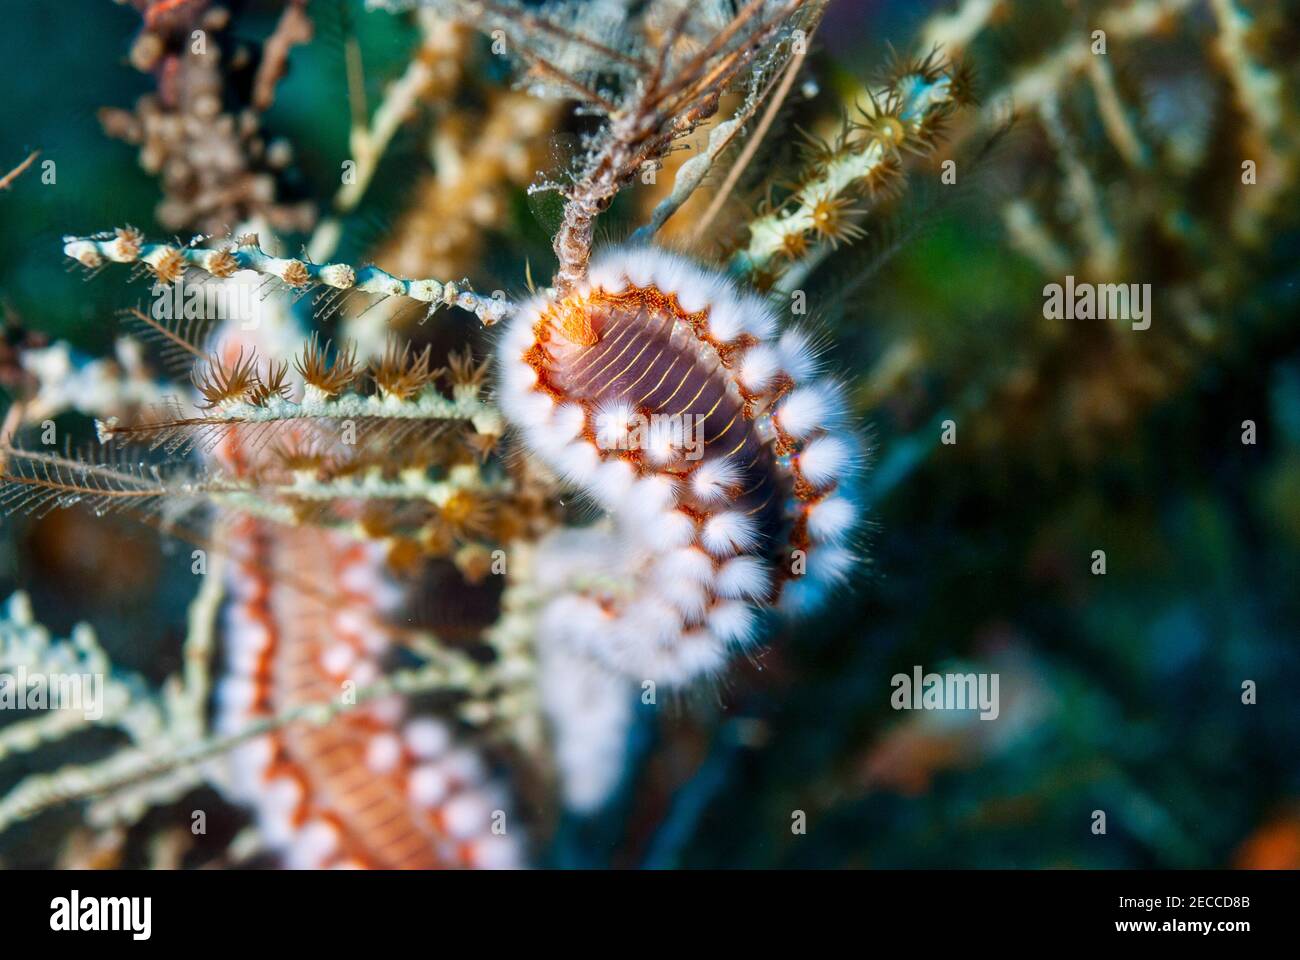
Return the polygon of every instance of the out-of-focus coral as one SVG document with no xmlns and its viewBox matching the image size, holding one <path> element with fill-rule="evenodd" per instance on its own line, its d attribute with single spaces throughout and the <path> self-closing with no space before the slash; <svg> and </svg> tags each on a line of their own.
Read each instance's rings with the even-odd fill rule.
<svg viewBox="0 0 1300 960">
<path fill-rule="evenodd" d="M 288 3 L 277 31 L 264 47 L 257 63 L 253 52 L 228 33 L 232 13 L 225 7 L 202 0 L 173 3 L 166 0 L 135 0 L 145 24 L 132 45 L 130 61 L 138 70 L 154 75 L 158 90 L 140 98 L 133 110 L 105 107 L 99 116 L 107 134 L 139 147 L 139 163 L 148 172 L 160 177 L 164 198 L 155 213 L 160 224 L 169 229 L 220 233 L 260 216 L 279 231 L 309 230 L 317 214 L 310 202 L 285 202 L 277 196 L 276 178 L 293 160 L 288 142 L 267 138 L 261 131 L 260 113 L 268 107 L 291 46 L 311 40 L 311 26 L 300 0 Z M 234 110 L 229 109 L 231 76 L 240 72 L 255 74 L 250 102 Z"/>
</svg>

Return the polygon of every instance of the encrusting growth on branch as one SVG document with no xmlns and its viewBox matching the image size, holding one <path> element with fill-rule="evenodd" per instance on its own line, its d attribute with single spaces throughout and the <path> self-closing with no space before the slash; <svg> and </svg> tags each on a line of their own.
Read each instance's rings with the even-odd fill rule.
<svg viewBox="0 0 1300 960">
<path fill-rule="evenodd" d="M 144 264 L 164 284 L 174 283 L 191 267 L 222 280 L 244 269 L 278 279 L 294 291 L 319 285 L 338 290 L 351 290 L 388 297 L 402 297 L 429 304 L 430 314 L 440 306 L 455 306 L 474 314 L 486 325 L 492 325 L 510 314 L 513 305 L 503 298 L 481 296 L 463 284 L 432 279 L 403 279 L 372 265 L 356 268 L 344 263 L 315 264 L 301 259 L 275 257 L 262 250 L 256 236 L 239 237 L 234 243 L 215 249 L 146 242 L 136 230 L 118 227 L 113 234 L 64 238 L 64 254 L 93 270 L 107 262 Z"/>
<path fill-rule="evenodd" d="M 904 174 L 903 153 L 926 155 L 934 149 L 953 110 L 972 102 L 970 73 L 964 67 L 941 63 L 937 51 L 923 59 L 900 64 L 882 90 L 867 93 L 866 102 L 858 106 L 859 117 L 847 120 L 833 145 L 811 138 L 808 165 L 788 198 L 748 223 L 748 243 L 731 257 L 730 271 L 762 288 L 770 287 L 795 264 L 815 254 L 819 245 L 833 247 L 864 234 L 857 221 L 866 211 L 853 206 L 854 200 L 877 201 L 900 190 Z"/>
</svg>

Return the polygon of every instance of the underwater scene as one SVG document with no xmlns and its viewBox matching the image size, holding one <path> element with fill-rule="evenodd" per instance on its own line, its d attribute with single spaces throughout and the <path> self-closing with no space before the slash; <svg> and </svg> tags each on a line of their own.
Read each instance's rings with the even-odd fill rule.
<svg viewBox="0 0 1300 960">
<path fill-rule="evenodd" d="M 0 868 L 375 869 L 1300 868 L 1300 3 L 1271 0 L 15 0 L 0 45 L 10 70 L 0 146 Z"/>
</svg>

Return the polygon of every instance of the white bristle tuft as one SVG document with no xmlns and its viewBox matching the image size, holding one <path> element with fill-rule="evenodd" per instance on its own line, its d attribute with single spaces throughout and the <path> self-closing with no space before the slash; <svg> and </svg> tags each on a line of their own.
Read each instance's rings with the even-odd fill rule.
<svg viewBox="0 0 1300 960">
<path fill-rule="evenodd" d="M 609 510 L 616 509 L 629 495 L 637 479 L 635 468 L 628 461 L 614 459 L 603 462 L 597 470 L 592 482 L 591 492 L 601 506 Z"/>
<path fill-rule="evenodd" d="M 645 522 L 657 519 L 667 510 L 676 505 L 677 499 L 676 481 L 664 475 L 653 474 L 637 480 L 627 498 L 627 509 L 631 517 L 638 521 Z"/>
<path fill-rule="evenodd" d="M 319 869 L 338 847 L 339 838 L 337 828 L 322 820 L 313 820 L 304 825 L 298 832 L 291 843 L 286 854 L 286 866 L 290 869 Z"/>
<path fill-rule="evenodd" d="M 771 385 L 781 368 L 781 359 L 777 350 L 770 345 L 759 344 L 747 351 L 741 362 L 739 375 L 741 382 L 746 389 L 754 393 L 761 392 Z"/>
<path fill-rule="evenodd" d="M 477 751 L 463 747 L 459 747 L 449 752 L 442 760 L 440 765 L 454 785 L 462 786 L 478 783 L 486 779 L 487 771 L 483 760 Z"/>
<path fill-rule="evenodd" d="M 627 279 L 621 266 L 607 259 L 594 262 L 590 268 L 588 280 L 592 287 L 611 293 L 620 293 L 627 288 Z"/>
<path fill-rule="evenodd" d="M 714 580 L 714 569 L 712 560 L 702 550 L 692 547 L 670 551 L 656 561 L 653 571 L 656 582 L 670 586 L 679 581 L 708 586 Z"/>
<path fill-rule="evenodd" d="M 408 780 L 408 794 L 412 803 L 421 808 L 432 808 L 441 803 L 451 790 L 450 778 L 437 764 L 423 764 L 413 770 Z"/>
<path fill-rule="evenodd" d="M 718 569 L 716 588 L 718 596 L 729 599 L 740 599 L 761 600 L 768 594 L 772 578 L 760 560 L 750 556 L 737 556 L 728 560 Z"/>
<path fill-rule="evenodd" d="M 566 403 L 555 408 L 551 420 L 551 428 L 556 436 L 566 442 L 573 440 L 582 433 L 585 420 L 585 412 L 580 405 L 572 403 Z"/>
<path fill-rule="evenodd" d="M 409 722 L 404 729 L 404 736 L 406 747 L 415 757 L 422 759 L 431 759 L 441 755 L 449 748 L 452 739 L 450 730 L 446 724 L 430 718 L 419 718 Z"/>
<path fill-rule="evenodd" d="M 858 512 L 856 506 L 847 498 L 840 496 L 830 496 L 812 505 L 807 512 L 808 530 L 814 541 L 821 543 L 837 543 L 851 534 L 857 519 Z"/>
<path fill-rule="evenodd" d="M 681 426 L 676 422 L 667 418 L 653 420 L 644 434 L 644 453 L 652 463 L 660 466 L 668 464 L 680 458 L 681 436 Z"/>
<path fill-rule="evenodd" d="M 745 331 L 761 341 L 770 341 L 774 338 L 779 325 L 777 316 L 770 306 L 760 298 L 747 296 L 744 300 L 745 307 L 744 311 Z"/>
<path fill-rule="evenodd" d="M 697 313 L 705 309 L 718 297 L 720 289 L 718 284 L 691 265 L 688 271 L 684 271 L 676 285 L 671 288 L 677 297 L 679 306 L 687 313 Z"/>
<path fill-rule="evenodd" d="M 690 517 L 676 509 L 669 509 L 647 520 L 634 531 L 638 542 L 652 547 L 657 554 L 687 546 L 693 541 L 695 534 L 695 523 Z"/>
<path fill-rule="evenodd" d="M 597 411 L 594 417 L 595 432 L 597 444 L 603 450 L 609 451 L 625 449 L 628 441 L 628 434 L 637 413 L 629 403 L 615 403 L 603 407 Z"/>
<path fill-rule="evenodd" d="M 474 868 L 482 870 L 507 870 L 521 867 L 523 860 L 523 852 L 516 838 L 510 835 L 496 835 L 489 833 L 477 839 L 470 849 L 469 862 Z"/>
<path fill-rule="evenodd" d="M 717 457 L 702 462 L 690 477 L 691 489 L 695 496 L 707 504 L 718 504 L 729 499 L 742 480 L 742 471 L 739 463 L 728 457 Z"/>
<path fill-rule="evenodd" d="M 732 296 L 720 296 L 711 306 L 708 318 L 708 327 L 710 335 L 719 342 L 730 342 L 745 332 L 745 318 L 742 305 Z"/>
<path fill-rule="evenodd" d="M 835 546 L 828 546 L 820 549 L 809 551 L 807 559 L 807 576 L 820 583 L 835 583 L 844 581 L 857 562 L 857 557 L 847 549 Z"/>
<path fill-rule="evenodd" d="M 753 549 L 758 544 L 759 536 L 757 524 L 753 519 L 743 514 L 728 511 L 713 515 L 704 525 L 701 532 L 701 542 L 708 551 L 716 556 L 725 556 Z"/>
<path fill-rule="evenodd" d="M 785 331 L 781 336 L 777 344 L 777 349 L 780 355 L 783 368 L 797 383 L 805 383 L 817 373 L 817 352 L 808 334 L 801 329 L 793 328 Z"/>
<path fill-rule="evenodd" d="M 631 601 L 619 625 L 619 632 L 622 642 L 635 646 L 646 645 L 667 645 L 679 636 L 681 628 L 681 617 L 669 603 L 654 596 L 650 596 Z"/>
<path fill-rule="evenodd" d="M 719 639 L 706 629 L 696 628 L 683 633 L 678 645 L 677 656 L 682 677 L 687 681 L 703 676 L 719 673 L 724 669 L 728 658 L 727 642 Z"/>
<path fill-rule="evenodd" d="M 827 434 L 812 439 L 798 455 L 797 460 L 802 475 L 809 482 L 819 487 L 824 487 L 841 480 L 850 467 L 852 460 L 852 452 L 848 442 L 838 437 Z"/>
<path fill-rule="evenodd" d="M 567 444 L 560 452 L 558 463 L 562 475 L 570 481 L 578 485 L 588 484 L 594 479 L 601 462 L 597 450 L 584 439 Z"/>
<path fill-rule="evenodd" d="M 516 404 L 511 414 L 518 424 L 525 429 L 534 430 L 548 425 L 555 410 L 555 403 L 548 394 L 538 391 L 531 391 Z"/>
<path fill-rule="evenodd" d="M 710 596 L 705 586 L 684 581 L 662 587 L 664 600 L 676 610 L 683 620 L 690 622 L 698 621 L 702 618 L 710 602 Z"/>
<path fill-rule="evenodd" d="M 809 386 L 797 388 L 787 396 L 776 412 L 776 418 L 783 430 L 796 439 L 805 438 L 814 431 L 834 422 L 842 413 L 842 402 L 834 385 L 828 382 L 820 382 Z"/>
<path fill-rule="evenodd" d="M 468 839 L 488 830 L 493 812 L 493 799 L 483 791 L 475 790 L 458 794 L 447 801 L 440 810 L 441 818 L 449 834 L 456 839 Z"/>
<path fill-rule="evenodd" d="M 643 250 L 633 252 L 624 259 L 622 271 L 634 287 L 647 288 L 653 283 L 654 273 L 659 260 L 653 251 Z"/>
<path fill-rule="evenodd" d="M 752 609 L 744 603 L 736 601 L 725 601 L 716 605 L 710 613 L 707 622 L 707 628 L 711 634 L 724 643 L 731 644 L 744 644 L 752 638 L 756 624 L 756 618 Z"/>
</svg>

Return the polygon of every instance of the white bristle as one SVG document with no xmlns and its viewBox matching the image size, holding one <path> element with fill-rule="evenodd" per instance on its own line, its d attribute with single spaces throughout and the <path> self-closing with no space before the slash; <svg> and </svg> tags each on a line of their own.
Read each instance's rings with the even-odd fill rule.
<svg viewBox="0 0 1300 960">
<path fill-rule="evenodd" d="M 677 499 L 676 482 L 669 477 L 655 474 L 641 478 L 635 483 L 627 498 L 627 509 L 631 517 L 640 521 L 650 521 L 658 518 L 667 510 L 676 505 Z"/>
<path fill-rule="evenodd" d="M 628 435 L 637 413 L 629 403 L 616 403 L 603 407 L 597 411 L 594 417 L 594 425 L 597 444 L 602 450 L 611 451 L 627 449 Z"/>
<path fill-rule="evenodd" d="M 664 599 L 688 622 L 697 621 L 701 619 L 710 602 L 709 594 L 704 585 L 682 581 L 662 587 Z"/>
<path fill-rule="evenodd" d="M 765 301 L 758 297 L 746 296 L 743 300 L 743 312 L 745 331 L 762 341 L 772 340 L 779 324 L 775 313 Z"/>
<path fill-rule="evenodd" d="M 441 762 L 440 766 L 454 783 L 461 786 L 478 783 L 486 779 L 487 773 L 484 763 L 477 751 L 462 747 L 450 751 Z"/>
<path fill-rule="evenodd" d="M 403 751 L 402 742 L 398 736 L 390 732 L 385 732 L 371 737 L 367 744 L 365 761 L 368 768 L 378 773 L 388 773 L 395 769 L 401 760 Z"/>
<path fill-rule="evenodd" d="M 448 794 L 451 788 L 450 778 L 439 766 L 432 764 L 424 764 L 412 771 L 408 781 L 408 794 L 412 803 L 419 807 L 430 808 L 437 806 Z"/>
<path fill-rule="evenodd" d="M 269 737 L 259 737 L 239 745 L 230 754 L 230 763 L 232 775 L 238 791 L 242 793 L 249 785 L 255 784 L 260 785 L 264 775 L 274 757 L 275 748 Z M 241 718 L 238 722 L 242 726 L 247 722 Z"/>
<path fill-rule="evenodd" d="M 752 637 L 755 625 L 755 615 L 751 608 L 742 602 L 734 601 L 725 601 L 718 604 L 711 610 L 706 624 L 709 631 L 722 642 L 732 644 L 743 644 Z"/>
<path fill-rule="evenodd" d="M 510 414 L 519 425 L 529 430 L 535 430 L 548 424 L 554 412 L 555 404 L 551 397 L 546 393 L 534 390 L 521 397 Z"/>
<path fill-rule="evenodd" d="M 783 368 L 797 383 L 804 383 L 816 374 L 817 368 L 817 353 L 808 334 L 804 331 L 797 328 L 790 328 L 782 334 L 777 344 L 777 349 L 780 355 Z"/>
<path fill-rule="evenodd" d="M 601 463 L 597 450 L 584 439 L 567 444 L 561 451 L 557 463 L 561 473 L 566 479 L 578 485 L 585 485 L 593 480 Z"/>
<path fill-rule="evenodd" d="M 758 526 L 752 518 L 736 512 L 728 511 L 713 515 L 704 525 L 701 532 L 701 541 L 705 549 L 716 556 L 724 556 L 749 550 L 757 545 L 759 537 Z"/>
<path fill-rule="evenodd" d="M 776 412 L 776 419 L 784 430 L 794 438 L 801 439 L 835 421 L 842 411 L 840 399 L 834 386 L 826 382 L 820 382 L 810 386 L 797 388 L 787 396 Z"/>
<path fill-rule="evenodd" d="M 655 269 L 660 259 L 652 253 L 648 256 L 646 251 L 634 251 L 624 259 L 622 270 L 634 287 L 645 288 L 652 284 Z"/>
<path fill-rule="evenodd" d="M 742 479 L 741 467 L 732 457 L 717 457 L 703 461 L 691 475 L 690 482 L 693 494 L 706 504 L 717 504 L 729 498 Z"/>
<path fill-rule="evenodd" d="M 540 297 L 526 303 L 507 321 L 501 338 L 500 347 L 503 354 L 521 357 L 534 343 L 534 327 L 538 319 L 539 308 L 545 303 Z"/>
<path fill-rule="evenodd" d="M 291 777 L 279 776 L 264 787 L 258 809 L 260 827 L 268 844 L 275 847 L 285 846 L 292 841 L 295 832 L 294 819 L 302 800 L 303 794 L 301 786 Z"/>
<path fill-rule="evenodd" d="M 551 427 L 557 437 L 561 437 L 566 442 L 574 439 L 582 432 L 585 420 L 585 411 L 581 405 L 573 403 L 565 403 L 556 407 L 551 418 Z"/>
<path fill-rule="evenodd" d="M 618 632 L 621 639 L 631 645 L 665 645 L 675 640 L 681 631 L 681 617 L 669 603 L 654 596 L 645 596 L 631 602 L 619 623 Z"/>
<path fill-rule="evenodd" d="M 622 266 L 606 259 L 596 261 L 590 268 L 588 280 L 592 287 L 611 293 L 619 293 L 626 289 L 627 281 Z"/>
<path fill-rule="evenodd" d="M 358 686 L 363 687 L 375 682 L 379 676 L 379 667 L 373 662 L 369 660 L 362 660 L 355 663 L 347 674 L 347 679 Z"/>
<path fill-rule="evenodd" d="M 321 666 L 332 676 L 336 677 L 345 675 L 352 666 L 357 656 L 356 651 L 350 644 L 343 642 L 337 642 L 326 648 L 320 655 Z"/>
<path fill-rule="evenodd" d="M 695 523 L 690 517 L 676 509 L 670 509 L 648 518 L 633 531 L 637 542 L 652 547 L 657 554 L 689 545 L 695 537 Z"/>
<path fill-rule="evenodd" d="M 800 470 L 805 479 L 816 486 L 823 487 L 842 479 L 851 464 L 852 452 L 848 443 L 839 437 L 827 434 L 812 439 L 799 454 L 797 459 Z"/>
<path fill-rule="evenodd" d="M 442 806 L 440 813 L 448 833 L 453 837 L 459 839 L 467 839 L 488 830 L 493 812 L 490 798 L 481 791 L 467 791 L 453 796 Z"/>
<path fill-rule="evenodd" d="M 396 727 L 405 713 L 405 703 L 403 697 L 396 693 L 374 698 L 362 710 L 379 724 L 386 727 Z"/>
<path fill-rule="evenodd" d="M 745 329 L 745 319 L 742 305 L 733 296 L 720 296 L 711 306 L 708 318 L 708 328 L 711 336 L 719 342 L 729 342 L 741 335 Z"/>
<path fill-rule="evenodd" d="M 237 675 L 230 675 L 222 679 L 218 687 L 218 701 L 222 711 L 240 717 L 248 713 L 255 702 L 256 688 L 254 682 L 246 677 Z"/>
<path fill-rule="evenodd" d="M 686 313 L 697 313 L 709 306 L 718 295 L 718 285 L 692 265 L 690 270 L 682 275 L 673 291 L 677 296 L 679 305 Z"/>
<path fill-rule="evenodd" d="M 319 869 L 338 846 L 338 833 L 335 827 L 323 820 L 313 820 L 304 825 L 294 838 L 286 854 L 286 866 L 290 869 Z"/>
<path fill-rule="evenodd" d="M 682 443 L 681 428 L 676 421 L 664 418 L 653 420 L 644 434 L 644 453 L 652 463 L 661 466 L 679 459 Z"/>
<path fill-rule="evenodd" d="M 719 567 L 717 574 L 716 590 L 719 596 L 728 599 L 746 599 L 759 600 L 766 596 L 770 587 L 771 576 L 760 560 L 750 556 L 737 556 L 728 560 Z"/>
<path fill-rule="evenodd" d="M 699 677 L 720 672 L 725 667 L 728 657 L 727 643 L 704 629 L 696 628 L 683 633 L 676 652 L 681 682 L 686 682 Z"/>
<path fill-rule="evenodd" d="M 471 865 L 480 870 L 503 870 L 519 868 L 523 861 L 523 853 L 517 840 L 512 835 L 496 835 L 488 834 L 475 841 L 471 848 L 469 857 Z"/>
<path fill-rule="evenodd" d="M 751 348 L 744 354 L 740 367 L 740 380 L 746 389 L 755 393 L 763 391 L 773 382 L 781 367 L 780 355 L 774 347 L 764 344 L 760 344 Z"/>
<path fill-rule="evenodd" d="M 420 759 L 429 759 L 439 756 L 445 752 L 451 744 L 451 732 L 447 725 L 431 718 L 419 718 L 409 722 L 403 732 L 407 750 Z"/>
<path fill-rule="evenodd" d="M 821 583 L 839 582 L 845 580 L 857 561 L 856 555 L 841 547 L 828 546 L 823 548 L 809 551 L 807 559 L 807 575 L 812 579 Z"/>
<path fill-rule="evenodd" d="M 669 585 L 681 581 L 708 586 L 713 581 L 714 575 L 713 561 L 702 550 L 691 547 L 671 551 L 657 560 L 654 567 L 654 577 L 657 582 Z"/>
<path fill-rule="evenodd" d="M 562 593 L 546 605 L 539 620 L 538 629 L 541 637 L 558 641 L 571 640 L 578 648 L 597 647 L 611 625 L 611 616 L 597 603 L 585 597 Z"/>
<path fill-rule="evenodd" d="M 851 501 L 841 496 L 830 496 L 812 505 L 807 512 L 808 530 L 814 541 L 821 543 L 835 543 L 847 537 L 852 531 L 857 518 L 857 509 Z"/>
<path fill-rule="evenodd" d="M 632 489 L 637 477 L 635 468 L 627 461 L 614 459 L 603 462 L 597 470 L 592 482 L 591 491 L 594 497 L 601 506 L 610 510 L 617 508 L 626 498 Z"/>
</svg>

